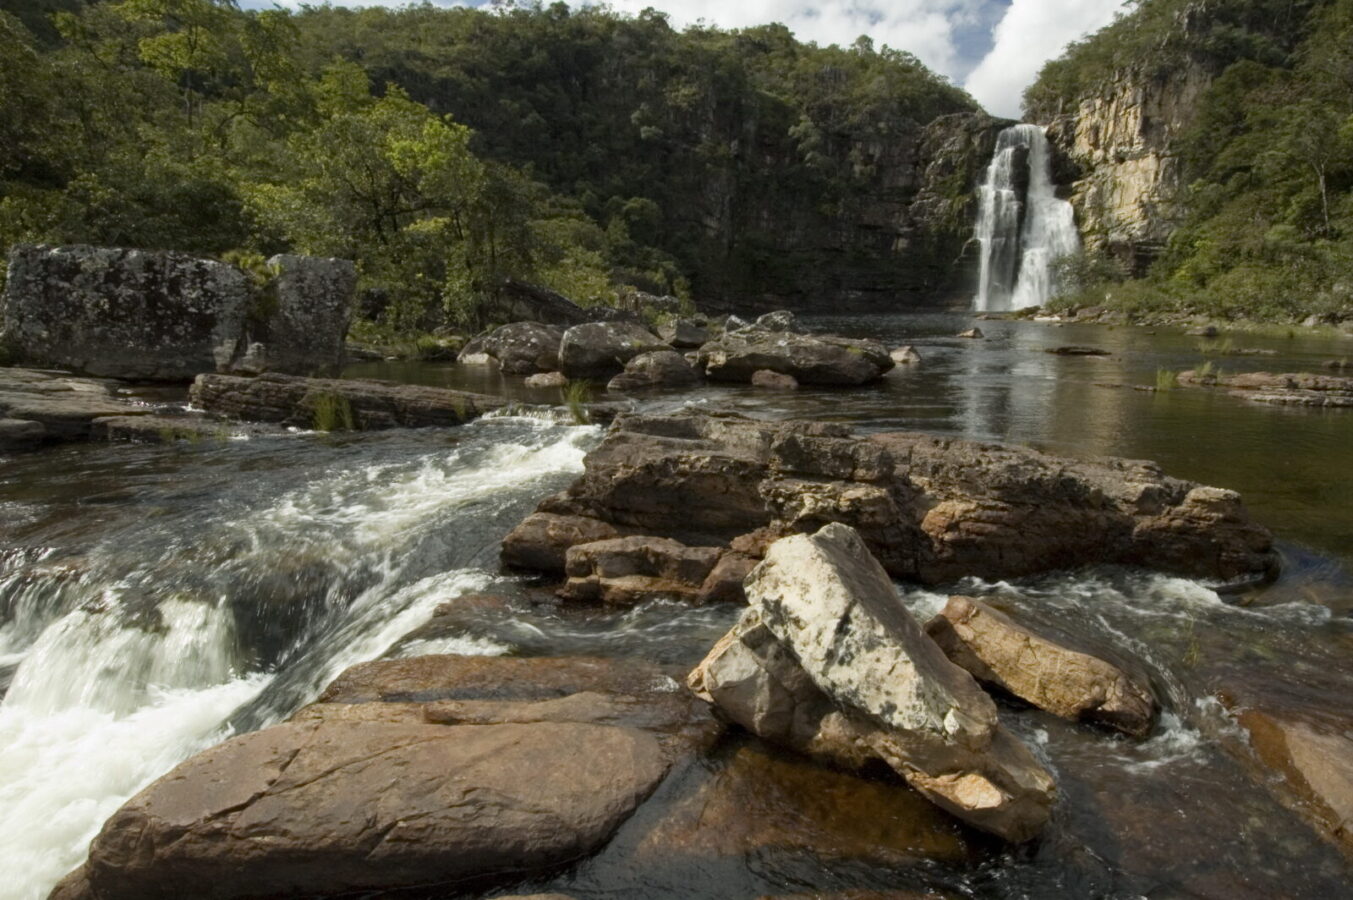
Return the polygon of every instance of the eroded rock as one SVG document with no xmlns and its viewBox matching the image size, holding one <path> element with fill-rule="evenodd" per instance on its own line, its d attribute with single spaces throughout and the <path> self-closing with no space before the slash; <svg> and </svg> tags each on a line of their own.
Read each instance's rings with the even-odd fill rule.
<svg viewBox="0 0 1353 900">
<path fill-rule="evenodd" d="M 559 347 L 559 368 L 568 378 L 607 379 L 621 372 L 628 361 L 641 354 L 673 349 L 639 324 L 623 321 L 591 322 L 569 328 L 564 334 Z"/>
<path fill-rule="evenodd" d="M 699 374 L 682 355 L 672 350 L 660 350 L 639 354 L 627 362 L 622 373 L 611 379 L 607 386 L 608 391 L 623 392 L 659 388 L 685 387 L 696 383 L 700 380 Z"/>
<path fill-rule="evenodd" d="M 617 605 L 631 605 L 657 598 L 675 598 L 699 604 L 709 601 L 718 587 L 726 590 L 727 576 L 715 580 L 707 590 L 706 585 L 724 553 L 723 549 L 712 547 L 690 547 L 670 539 L 639 536 L 631 536 L 575 545 L 568 549 L 566 556 L 566 573 L 569 579 L 560 590 L 560 596 L 574 601 L 597 601 Z"/>
<path fill-rule="evenodd" d="M 766 370 L 792 376 L 801 384 L 847 386 L 864 384 L 876 380 L 893 367 L 893 362 L 886 348 L 874 341 L 826 336 L 808 336 L 785 331 L 768 331 L 757 327 L 727 333 L 721 338 L 699 348 L 699 363 L 711 380 L 749 383 L 756 372 Z"/>
<path fill-rule="evenodd" d="M 853 529 L 833 523 L 813 535 L 798 535 L 776 542 L 746 581 L 749 611 L 691 675 L 691 687 L 753 733 L 852 769 L 880 759 L 936 804 L 976 826 L 1015 842 L 1033 837 L 1048 819 L 1056 791 L 1052 778 L 1021 743 L 999 724 L 994 704 L 967 672 L 949 662 L 900 603 L 890 580 Z"/>
<path fill-rule="evenodd" d="M 516 322 L 499 327 L 487 335 L 474 339 L 463 348 L 459 358 L 462 363 L 474 364 L 481 355 L 496 360 L 504 373 L 529 375 L 552 372 L 558 368 L 559 345 L 564 332 L 560 327 L 532 322 Z"/>
<path fill-rule="evenodd" d="M 1228 375 L 1189 370 L 1178 374 L 1178 383 L 1186 386 L 1220 388 L 1237 397 L 1254 402 L 1270 404 L 1333 408 L 1353 408 L 1353 376 L 1341 376 L 1305 373 L 1286 373 L 1280 374 L 1257 372 Z"/>
<path fill-rule="evenodd" d="M 952 596 L 943 610 L 928 622 L 925 629 L 950 659 L 983 683 L 992 684 L 1040 708 L 1067 719 L 1089 719 L 1139 737 L 1149 733 L 1157 711 L 1151 689 L 1109 662 L 1074 650 L 1021 626 L 999 611 L 970 597 Z"/>
<path fill-rule="evenodd" d="M 504 542 L 504 553 L 522 567 L 560 574 L 566 547 L 609 529 L 674 539 L 693 546 L 731 546 L 746 535 L 764 535 L 739 549 L 755 554 L 768 540 L 838 522 L 857 528 L 872 552 L 895 578 L 938 584 L 962 577 L 1005 578 L 1098 563 L 1138 565 L 1219 582 L 1263 580 L 1277 573 L 1278 559 L 1269 533 L 1251 521 L 1236 493 L 1167 477 L 1153 463 L 1110 459 L 1080 462 L 1022 448 L 895 432 L 857 439 L 847 426 L 823 423 L 754 421 L 735 417 L 685 414 L 674 416 L 622 415 L 602 443 L 587 456 L 584 474 L 565 492 L 543 500 L 538 512 L 567 520 L 577 539 L 558 527 L 544 533 L 539 526 L 555 520 L 527 521 Z M 523 561 L 532 554 L 545 558 L 549 566 Z"/>
<path fill-rule="evenodd" d="M 795 390 L 799 389 L 799 383 L 793 376 L 768 370 L 759 370 L 753 373 L 750 383 L 754 386 L 770 390 Z"/>
</svg>

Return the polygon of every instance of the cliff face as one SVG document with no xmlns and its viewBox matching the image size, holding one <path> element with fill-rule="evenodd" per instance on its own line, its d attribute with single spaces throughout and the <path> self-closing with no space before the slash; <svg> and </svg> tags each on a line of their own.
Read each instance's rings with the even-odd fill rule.
<svg viewBox="0 0 1353 900">
<path fill-rule="evenodd" d="M 832 151 L 863 174 L 858 187 L 828 204 L 810 204 L 794 184 L 768 184 L 736 176 L 710 179 L 703 200 L 706 238 L 725 255 L 721 268 L 740 276 L 720 284 L 705 281 L 701 305 L 749 311 L 785 307 L 805 312 L 858 312 L 905 308 L 925 304 L 966 303 L 975 287 L 976 247 L 971 245 L 977 192 L 1000 130 L 1009 123 L 978 113 L 956 113 L 938 118 L 926 126 L 909 125 L 890 140 L 843 140 Z M 774 140 L 758 147 L 756 168 L 775 172 L 781 149 Z"/>
<path fill-rule="evenodd" d="M 1084 242 L 1088 248 L 1103 249 L 1126 264 L 1134 274 L 1141 274 L 1160 251 L 1182 215 L 1185 185 L 1178 156 L 1178 140 L 1193 123 L 1203 94 L 1211 82 L 1211 74 L 1195 64 L 1161 75 L 1141 75 L 1124 71 L 1095 91 L 1055 109 L 1030 109 L 1031 119 L 1048 127 L 1048 136 L 1063 157 L 1054 176 L 1075 207 Z"/>
</svg>

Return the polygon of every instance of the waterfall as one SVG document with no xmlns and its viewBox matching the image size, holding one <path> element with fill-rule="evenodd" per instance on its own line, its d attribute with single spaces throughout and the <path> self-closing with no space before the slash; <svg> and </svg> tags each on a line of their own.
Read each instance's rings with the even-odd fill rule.
<svg viewBox="0 0 1353 900">
<path fill-rule="evenodd" d="M 1053 263 L 1080 249 L 1072 205 L 1056 196 L 1052 181 L 1050 145 L 1041 126 L 1021 123 L 1001 131 L 981 192 L 976 234 L 981 246 L 980 281 L 974 308 L 980 311 L 1002 311 L 1043 305 L 1054 292 Z"/>
</svg>

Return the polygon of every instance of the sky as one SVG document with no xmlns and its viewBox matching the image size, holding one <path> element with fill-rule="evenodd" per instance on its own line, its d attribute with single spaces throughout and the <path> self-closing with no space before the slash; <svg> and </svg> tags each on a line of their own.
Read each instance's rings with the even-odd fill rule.
<svg viewBox="0 0 1353 900">
<path fill-rule="evenodd" d="M 991 114 L 1018 119 L 1021 96 L 1044 62 L 1058 55 L 1067 44 L 1109 23 L 1124 0 L 815 0 L 609 0 L 613 8 L 634 14 L 650 6 L 665 11 L 676 28 L 702 21 L 731 29 L 780 21 L 792 30 L 800 40 L 849 45 L 862 34 L 872 38 L 876 47 L 885 45 L 913 53 L 931 68 L 967 89 Z M 407 0 L 329 0 L 338 6 L 400 6 Z M 241 7 L 299 6 L 302 0 L 243 0 Z M 432 0 L 438 5 L 480 5 L 484 0 Z M 571 5 L 582 5 L 585 0 L 570 0 Z"/>
</svg>

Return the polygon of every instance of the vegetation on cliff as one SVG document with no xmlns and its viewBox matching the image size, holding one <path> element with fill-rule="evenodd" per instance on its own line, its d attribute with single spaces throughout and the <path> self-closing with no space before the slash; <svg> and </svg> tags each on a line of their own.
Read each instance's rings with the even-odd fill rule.
<svg viewBox="0 0 1353 900">
<path fill-rule="evenodd" d="M 493 8 L 239 10 L 231 0 L 118 0 L 86 5 L 77 0 L 0 0 L 0 250 L 18 241 L 91 242 L 254 258 L 285 250 L 354 258 L 370 314 L 399 329 L 428 328 L 447 318 L 471 318 L 505 277 L 541 283 L 586 303 L 608 303 L 619 288 L 728 297 L 761 290 L 787 233 L 811 247 L 879 189 L 878 148 L 917 138 L 922 125 L 944 114 L 976 108 L 969 98 L 906 54 L 860 41 L 847 49 L 799 43 L 780 25 L 728 32 L 699 26 L 679 33 L 652 10 L 633 18 L 601 8 L 507 4 Z M 843 260 L 834 264 L 894 265 L 893 260 Z M 822 269 L 817 258 L 796 263 L 806 270 Z"/>
<path fill-rule="evenodd" d="M 1226 317 L 1287 321 L 1312 316 L 1333 320 L 1353 316 L 1353 1 L 1335 0 L 1140 0 L 1129 13 L 1047 65 L 1026 96 L 1026 108 L 1035 118 L 1048 119 L 1122 80 L 1147 84 L 1187 65 L 1209 74 L 1210 82 L 1178 147 L 1186 189 L 1183 220 L 1145 279 L 1131 282 L 1107 259 L 1072 260 L 1065 266 L 1069 290 L 1060 302 L 1071 305 L 1114 305 L 1136 312 L 1187 311 Z"/>
</svg>

